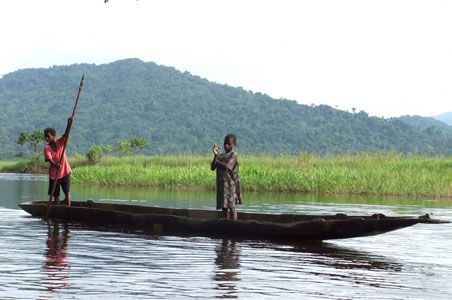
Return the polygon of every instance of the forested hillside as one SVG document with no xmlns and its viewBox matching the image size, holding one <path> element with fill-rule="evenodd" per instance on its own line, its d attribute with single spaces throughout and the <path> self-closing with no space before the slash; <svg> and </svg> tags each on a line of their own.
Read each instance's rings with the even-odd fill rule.
<svg viewBox="0 0 452 300">
<path fill-rule="evenodd" d="M 2 159 L 13 157 L 20 149 L 16 142 L 19 132 L 29 132 L 51 126 L 61 133 L 65 127 L 67 117 L 71 114 L 81 76 L 85 73 L 85 85 L 81 95 L 68 151 L 72 154 L 76 152 L 84 154 L 90 146 L 113 144 L 118 140 L 133 137 L 144 137 L 150 144 L 144 151 L 148 154 L 171 154 L 187 152 L 198 153 L 210 153 L 213 143 L 221 143 L 225 133 L 237 133 L 240 153 L 251 153 L 296 154 L 302 151 L 323 154 L 330 153 L 392 150 L 405 153 L 452 154 L 452 130 L 434 126 L 422 127 L 413 125 L 396 118 L 388 119 L 369 117 L 365 112 L 353 113 L 337 110 L 325 105 L 315 106 L 302 105 L 290 100 L 275 100 L 266 95 L 215 83 L 176 69 L 134 59 L 127 59 L 104 65 L 82 64 L 67 66 L 56 66 L 46 69 L 25 69 L 8 74 L 0 79 L 0 154 Z"/>
<path fill-rule="evenodd" d="M 437 129 L 441 130 L 446 133 L 451 131 L 452 127 L 447 124 L 446 123 L 432 117 L 412 116 L 404 115 L 406 116 L 401 116 L 399 119 L 406 123 L 410 125 L 413 125 L 422 129 L 427 129 L 433 127 Z"/>
</svg>

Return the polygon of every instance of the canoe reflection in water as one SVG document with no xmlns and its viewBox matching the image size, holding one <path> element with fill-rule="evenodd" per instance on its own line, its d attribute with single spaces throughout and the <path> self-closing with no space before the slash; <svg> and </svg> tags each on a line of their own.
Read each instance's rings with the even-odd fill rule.
<svg viewBox="0 0 452 300">
<path fill-rule="evenodd" d="M 403 271 L 404 266 L 403 263 L 394 259 L 376 254 L 337 245 L 330 243 L 308 244 L 295 244 L 288 247 L 287 243 L 279 244 L 274 243 L 270 248 L 267 243 L 257 242 L 249 245 L 254 248 L 258 248 L 274 250 L 276 254 L 268 256 L 276 261 L 280 258 L 286 260 L 291 260 L 294 268 L 286 272 L 293 272 L 292 276 L 297 276 L 302 273 L 309 275 L 319 276 L 333 280 L 336 282 L 349 282 L 356 285 L 371 286 L 381 288 L 398 288 L 403 289 L 408 287 L 403 284 L 396 281 L 389 274 L 396 274 Z M 381 276 L 384 274 L 388 274 L 388 276 Z"/>
<path fill-rule="evenodd" d="M 57 222 L 48 222 L 48 235 L 46 243 L 46 260 L 43 267 L 45 277 L 44 280 L 43 285 L 47 291 L 55 292 L 68 286 L 69 270 L 69 265 L 67 261 L 67 248 L 69 236 L 69 229 L 67 223 L 60 224 Z"/>
<path fill-rule="evenodd" d="M 216 267 L 213 279 L 217 282 L 217 290 L 221 291 L 221 294 L 216 297 L 220 298 L 237 298 L 237 291 L 236 282 L 240 280 L 240 269 L 239 254 L 237 251 L 237 242 L 234 240 L 225 238 L 216 248 L 216 256 L 215 263 Z"/>
<path fill-rule="evenodd" d="M 320 265 L 328 266 L 337 269 L 347 269 L 380 270 L 402 271 L 402 264 L 389 258 L 375 254 L 359 250 L 355 250 L 351 248 L 342 247 L 334 244 L 326 243 L 321 244 L 303 244 L 295 245 L 288 251 L 302 253 L 309 256 L 311 262 Z"/>
</svg>

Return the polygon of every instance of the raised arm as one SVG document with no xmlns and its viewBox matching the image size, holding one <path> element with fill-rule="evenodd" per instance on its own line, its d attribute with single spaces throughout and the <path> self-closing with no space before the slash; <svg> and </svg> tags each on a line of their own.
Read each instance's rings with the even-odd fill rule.
<svg viewBox="0 0 452 300">
<path fill-rule="evenodd" d="M 219 152 L 219 146 L 216 144 L 214 144 L 213 149 L 214 156 L 213 159 L 211 163 L 211 169 L 212 171 L 216 169 L 217 167 L 217 163 Z"/>
<path fill-rule="evenodd" d="M 226 169 L 233 170 L 235 166 L 237 163 L 237 154 L 234 152 L 232 152 L 227 162 L 224 162 L 217 159 L 216 160 L 215 162 L 216 166 L 220 166 Z"/>
<path fill-rule="evenodd" d="M 71 117 L 69 117 L 67 122 L 67 126 L 65 131 L 63 135 L 65 139 L 67 139 L 72 126 L 73 120 L 73 118 Z"/>
</svg>

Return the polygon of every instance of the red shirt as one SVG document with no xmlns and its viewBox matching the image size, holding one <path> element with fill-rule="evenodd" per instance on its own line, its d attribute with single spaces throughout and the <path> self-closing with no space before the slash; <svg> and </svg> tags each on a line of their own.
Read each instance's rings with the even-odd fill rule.
<svg viewBox="0 0 452 300">
<path fill-rule="evenodd" d="M 65 139 L 64 135 L 55 140 L 56 150 L 54 152 L 50 144 L 46 144 L 44 150 L 44 155 L 47 162 L 50 159 L 57 163 L 60 161 L 61 156 L 66 138 Z M 59 179 L 71 173 L 72 170 L 67 160 L 66 153 L 64 153 L 61 162 L 61 167 L 58 175 L 58 179 Z M 49 177 L 54 180 L 56 175 L 57 169 L 54 165 L 50 164 L 49 171 Z"/>
</svg>

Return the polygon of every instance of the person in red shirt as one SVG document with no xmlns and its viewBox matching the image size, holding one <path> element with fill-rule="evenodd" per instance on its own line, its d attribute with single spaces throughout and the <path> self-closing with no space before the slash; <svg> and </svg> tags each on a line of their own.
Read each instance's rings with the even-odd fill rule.
<svg viewBox="0 0 452 300">
<path fill-rule="evenodd" d="M 66 207 L 71 207 L 70 188 L 70 177 L 72 170 L 69 164 L 66 155 L 66 151 L 62 154 L 73 121 L 72 117 L 68 119 L 66 130 L 63 135 L 57 138 L 55 129 L 51 127 L 44 129 L 44 135 L 46 142 L 44 149 L 45 162 L 49 162 L 49 180 L 48 195 L 51 195 L 54 183 L 55 183 L 55 178 L 58 178 L 53 196 L 55 204 L 60 206 L 59 194 L 60 196 L 60 186 L 65 194 Z M 56 174 L 59 169 L 58 175 Z"/>
</svg>

